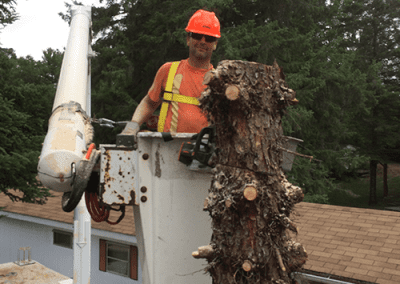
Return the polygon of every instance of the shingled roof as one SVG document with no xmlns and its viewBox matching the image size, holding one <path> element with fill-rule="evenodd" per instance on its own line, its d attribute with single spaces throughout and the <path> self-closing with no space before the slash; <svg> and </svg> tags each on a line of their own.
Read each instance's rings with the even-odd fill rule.
<svg viewBox="0 0 400 284">
<path fill-rule="evenodd" d="M 299 226 L 299 233 L 296 238 L 306 247 L 309 258 L 304 268 L 310 270 L 320 272 L 382 284 L 400 284 L 400 212 L 365 209 L 317 204 L 302 202 L 296 206 L 296 211 L 293 215 L 295 223 Z M 67 213 L 61 209 L 61 193 L 50 191 L 55 197 L 48 198 L 48 202 L 44 205 L 30 204 L 18 202 L 13 203 L 6 195 L 0 195 L 0 207 L 6 206 L 5 211 L 73 224 L 73 212 Z M 130 235 L 135 235 L 133 212 L 132 206 L 127 206 L 125 217 L 118 225 L 110 225 L 105 222 L 97 223 L 92 221 L 93 228 Z M 119 212 L 112 212 L 112 221 L 117 220 Z"/>
<path fill-rule="evenodd" d="M 298 241 L 306 247 L 309 258 L 304 268 L 315 271 L 328 273 L 340 276 L 383 284 L 400 284 L 400 212 L 356 208 L 308 203 L 302 202 L 297 207 L 297 214 L 295 221 L 299 227 Z"/>
<path fill-rule="evenodd" d="M 8 197 L 3 194 L 0 195 L 0 207 L 6 207 L 3 211 L 16 213 L 24 215 L 32 216 L 50 220 L 64 222 L 64 223 L 73 224 L 74 213 L 73 211 L 68 213 L 63 211 L 61 205 L 62 192 L 57 192 L 50 190 L 50 193 L 55 197 L 48 197 L 47 203 L 43 205 L 18 202 L 12 202 Z M 92 220 L 91 222 L 92 228 L 109 231 L 130 235 L 135 235 L 135 231 L 133 210 L 133 206 L 126 206 L 125 217 L 118 225 L 111 225 L 104 221 L 99 223 Z M 110 221 L 115 222 L 119 217 L 121 213 L 114 211 L 110 211 Z M 14 195 L 20 196 L 20 191 L 12 191 Z"/>
</svg>

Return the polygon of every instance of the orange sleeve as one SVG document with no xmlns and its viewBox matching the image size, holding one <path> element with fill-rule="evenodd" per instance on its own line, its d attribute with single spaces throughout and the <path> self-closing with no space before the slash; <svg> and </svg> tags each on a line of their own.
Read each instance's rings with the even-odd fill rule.
<svg viewBox="0 0 400 284">
<path fill-rule="evenodd" d="M 161 100 L 162 94 L 165 89 L 166 82 L 168 75 L 169 70 L 172 64 L 172 62 L 168 62 L 161 66 L 157 72 L 152 85 L 148 92 L 148 94 L 150 98 L 153 102 L 158 102 Z"/>
</svg>

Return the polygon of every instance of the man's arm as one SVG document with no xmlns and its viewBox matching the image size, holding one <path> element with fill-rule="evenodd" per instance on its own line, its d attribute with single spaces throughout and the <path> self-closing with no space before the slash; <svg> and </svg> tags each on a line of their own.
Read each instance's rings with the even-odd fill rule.
<svg viewBox="0 0 400 284">
<path fill-rule="evenodd" d="M 161 104 L 161 100 L 156 103 L 151 100 L 148 93 L 142 100 L 136 109 L 131 121 L 127 123 L 123 131 L 118 135 L 121 139 L 125 136 L 134 136 L 133 146 L 136 147 L 137 145 L 137 140 L 136 136 L 140 129 L 140 125 L 149 119 L 149 118 L 153 113 L 157 107 Z M 121 142 L 117 142 L 117 144 Z"/>
<path fill-rule="evenodd" d="M 163 101 L 155 102 L 150 99 L 149 95 L 147 94 L 142 100 L 138 106 L 137 107 L 133 115 L 132 120 L 133 121 L 135 121 L 140 125 L 147 121 L 161 103 Z"/>
<path fill-rule="evenodd" d="M 141 101 L 137 107 L 133 115 L 132 120 L 127 123 L 125 127 L 120 136 L 134 136 L 135 138 L 134 144 L 137 144 L 136 137 L 137 134 L 140 130 L 140 125 L 147 121 L 161 103 L 161 94 L 163 78 L 167 75 L 167 67 L 165 63 L 158 71 L 151 87 L 149 91 L 145 97 Z M 150 97 L 151 93 L 155 98 L 158 98 L 158 102 L 154 102 Z"/>
</svg>

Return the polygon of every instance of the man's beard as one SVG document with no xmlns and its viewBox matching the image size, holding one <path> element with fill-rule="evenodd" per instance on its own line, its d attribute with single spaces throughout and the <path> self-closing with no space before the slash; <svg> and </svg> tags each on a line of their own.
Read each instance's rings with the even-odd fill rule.
<svg viewBox="0 0 400 284">
<path fill-rule="evenodd" d="M 209 53 L 209 48 L 206 46 L 199 44 L 192 48 L 192 54 L 198 59 L 199 59 L 203 60 L 208 58 L 211 57 Z M 203 48 L 204 50 L 203 52 L 199 52 L 198 49 L 199 48 Z"/>
</svg>

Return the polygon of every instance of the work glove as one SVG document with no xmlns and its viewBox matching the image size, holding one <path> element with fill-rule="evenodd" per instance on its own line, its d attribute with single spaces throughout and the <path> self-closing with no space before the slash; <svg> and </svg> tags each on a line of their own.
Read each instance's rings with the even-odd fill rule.
<svg viewBox="0 0 400 284">
<path fill-rule="evenodd" d="M 140 125 L 135 121 L 129 121 L 126 125 L 124 129 L 121 133 L 117 135 L 117 146 L 121 146 L 132 147 L 137 150 L 137 133 L 138 133 L 140 129 Z"/>
<path fill-rule="evenodd" d="M 129 121 L 126 125 L 124 129 L 121 133 L 121 135 L 135 135 L 139 132 L 140 128 L 140 125 L 135 121 Z"/>
</svg>

